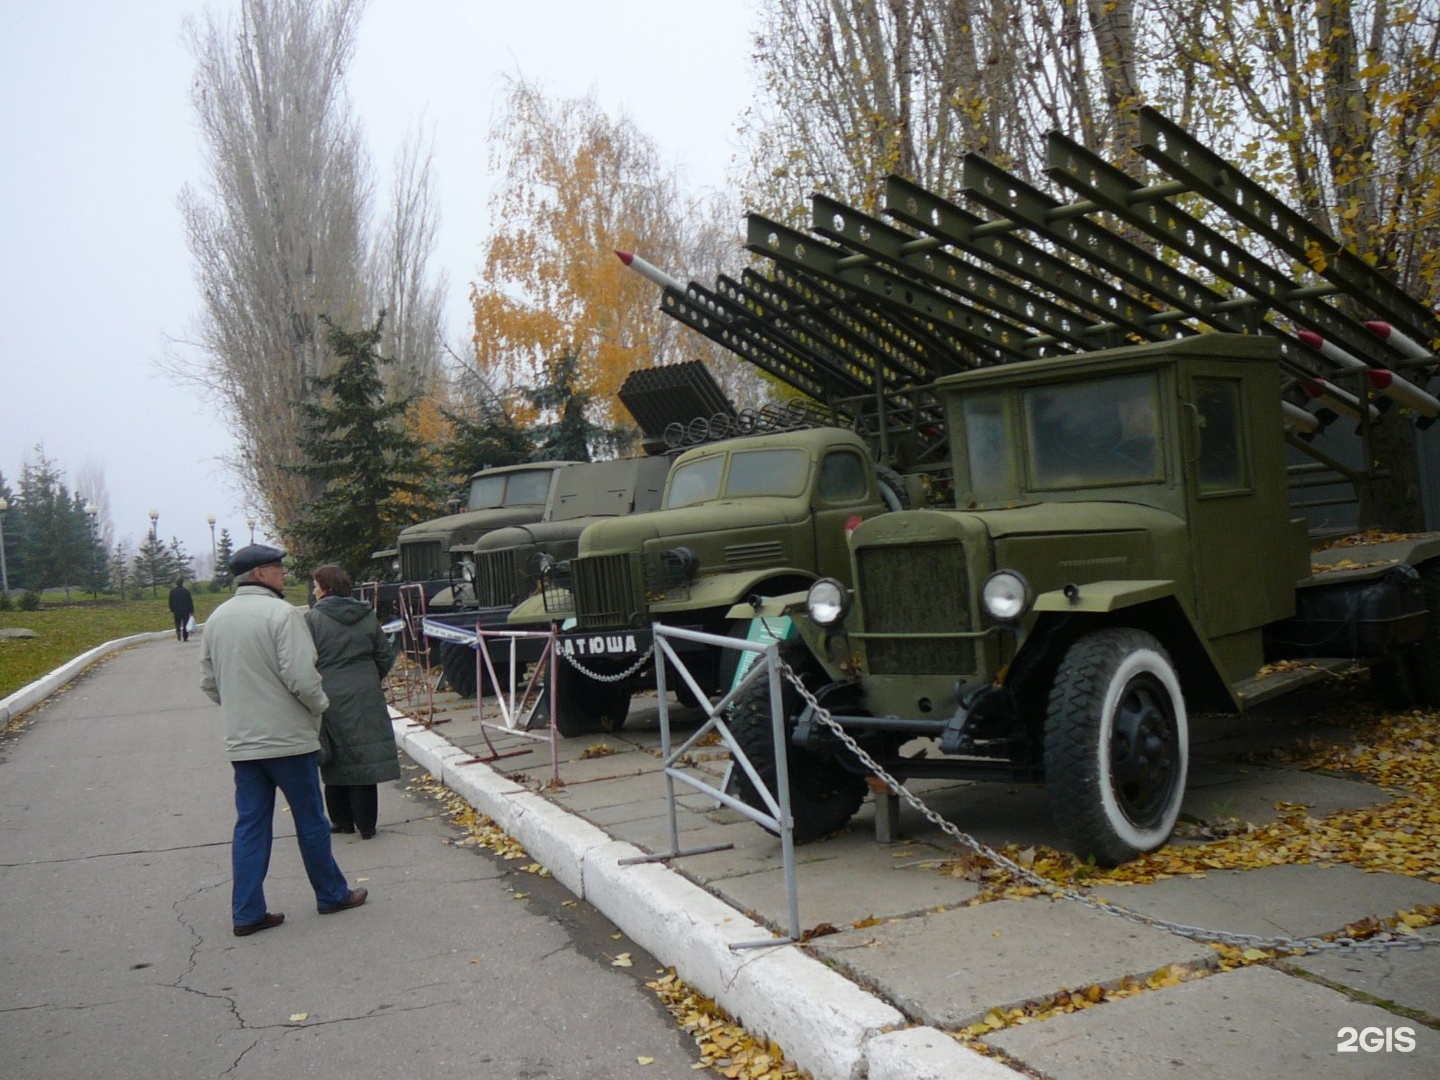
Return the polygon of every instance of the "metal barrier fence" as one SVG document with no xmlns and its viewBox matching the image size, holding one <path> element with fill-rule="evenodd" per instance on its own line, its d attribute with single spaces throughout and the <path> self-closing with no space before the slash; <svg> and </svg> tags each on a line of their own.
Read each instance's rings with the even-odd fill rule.
<svg viewBox="0 0 1440 1080">
<path fill-rule="evenodd" d="M 669 853 L 622 860 L 622 864 L 651 862 L 727 849 L 734 845 L 724 844 L 684 850 L 680 849 L 675 788 L 676 781 L 705 794 L 780 836 L 781 841 L 788 910 L 788 937 L 732 944 L 731 948 L 740 949 L 797 943 L 801 934 L 798 909 L 792 817 L 790 808 L 787 741 L 781 694 L 781 664 L 777 645 L 665 626 L 653 624 L 657 688 L 670 838 Z M 722 716 L 733 701 L 762 678 L 768 681 L 776 768 L 776 792 L 772 794 L 737 742 Z M 728 692 L 711 704 L 670 642 L 673 638 L 719 648 L 741 650 L 756 657 Z M 683 769 L 684 757 L 711 732 L 718 734 L 731 756 L 732 766 L 742 769 L 766 805 L 766 810 L 757 809 Z M 688 687 L 695 700 L 705 702 L 706 721 L 680 745 L 674 745 L 671 735 L 666 680 L 667 660 Z"/>
<path fill-rule="evenodd" d="M 477 625 L 474 631 L 427 619 L 421 623 L 424 636 L 473 649 L 475 654 L 478 720 L 489 754 L 472 758 L 462 763 L 489 762 L 530 753 L 528 749 L 499 751 L 491 741 L 487 731 L 496 730 L 550 745 L 552 778 L 551 787 L 557 789 L 563 786 L 558 769 L 558 736 L 554 688 L 556 684 L 556 626 L 546 632 L 495 630 L 486 630 Z M 544 641 L 541 653 L 527 677 L 518 656 L 519 643 L 526 640 Z M 507 680 L 500 678 L 488 641 L 508 642 Z M 533 724 L 543 706 L 548 706 L 543 733 L 533 730 Z M 488 719 L 486 713 L 488 697 L 493 697 L 499 720 Z M 492 696 L 483 692 L 487 685 L 496 691 Z"/>
</svg>

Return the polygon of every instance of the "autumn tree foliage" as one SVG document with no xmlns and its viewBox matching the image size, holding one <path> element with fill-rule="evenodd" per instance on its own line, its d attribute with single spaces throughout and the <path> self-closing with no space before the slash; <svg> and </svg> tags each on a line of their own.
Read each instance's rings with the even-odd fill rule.
<svg viewBox="0 0 1440 1080">
<path fill-rule="evenodd" d="M 715 203 L 687 201 L 676 172 L 663 164 L 657 145 L 627 118 L 607 116 L 594 97 L 552 100 L 534 83 L 516 79 L 491 130 L 492 165 L 501 178 L 491 202 L 493 229 L 472 295 L 475 355 L 480 368 L 498 385 L 514 387 L 545 384 L 558 363 L 574 364 L 574 389 L 592 401 L 597 424 L 628 422 L 615 395 L 626 375 L 638 366 L 719 354 L 660 310 L 658 286 L 626 267 L 613 252 L 631 250 L 682 279 L 712 277 L 737 251 L 733 234 L 716 227 Z M 718 363 L 735 371 L 734 362 L 722 357 Z"/>
<path fill-rule="evenodd" d="M 233 19 L 212 11 L 186 27 L 196 67 L 191 96 L 206 157 L 206 184 L 183 191 L 180 204 L 203 304 L 193 349 L 171 360 L 172 371 L 204 388 L 231 425 L 237 448 L 232 464 L 247 494 L 282 531 L 320 491 L 312 477 L 299 470 L 302 405 L 316 401 L 317 382 L 334 368 L 320 316 L 357 326 L 383 308 L 394 310 L 385 344 L 404 366 L 391 387 L 399 397 L 432 379 L 438 367 L 440 292 L 425 270 L 433 247 L 434 221 L 429 160 L 418 138 L 400 152 L 392 200 L 377 215 L 373 203 L 374 180 L 360 129 L 347 104 L 345 83 L 364 0 L 238 0 Z"/>
</svg>

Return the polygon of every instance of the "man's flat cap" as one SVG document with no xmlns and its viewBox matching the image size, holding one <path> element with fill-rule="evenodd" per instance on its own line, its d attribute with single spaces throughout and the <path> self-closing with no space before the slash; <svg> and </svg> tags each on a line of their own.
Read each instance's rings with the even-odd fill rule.
<svg viewBox="0 0 1440 1080">
<path fill-rule="evenodd" d="M 234 552 L 230 560 L 230 570 L 233 575 L 239 576 L 262 566 L 281 563 L 288 554 L 282 549 L 264 544 L 252 544 L 241 548 Z"/>
</svg>

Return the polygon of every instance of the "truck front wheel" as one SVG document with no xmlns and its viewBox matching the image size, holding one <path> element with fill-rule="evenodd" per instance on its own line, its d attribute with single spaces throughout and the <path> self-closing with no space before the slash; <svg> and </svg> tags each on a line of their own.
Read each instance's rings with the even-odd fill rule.
<svg viewBox="0 0 1440 1080">
<path fill-rule="evenodd" d="M 868 789 L 864 778 L 845 769 L 834 757 L 787 745 L 788 778 L 794 842 L 803 844 L 823 838 L 843 828 L 860 808 Z M 771 794 L 776 796 L 777 761 L 775 752 L 768 680 L 758 679 L 734 700 L 728 723 L 736 742 Z M 733 770 L 738 795 L 745 804 L 768 813 L 768 808 L 747 774 L 737 764 Z M 793 687 L 784 683 L 781 696 L 788 729 L 802 698 Z"/>
<path fill-rule="evenodd" d="M 1047 787 L 1055 819 L 1079 857 L 1092 857 L 1102 866 L 1115 866 L 1162 846 L 1171 834 L 1183 800 L 1188 764 L 1188 732 L 1185 706 L 1173 665 L 1161 644 L 1149 633 L 1129 628 L 1113 628 L 1087 634 L 1068 648 L 1049 696 L 1044 743 Z"/>
</svg>

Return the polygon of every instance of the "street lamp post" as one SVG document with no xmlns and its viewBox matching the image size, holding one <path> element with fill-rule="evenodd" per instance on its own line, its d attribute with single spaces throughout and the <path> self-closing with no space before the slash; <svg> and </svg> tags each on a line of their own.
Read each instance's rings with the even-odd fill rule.
<svg viewBox="0 0 1440 1080">
<path fill-rule="evenodd" d="M 87 532 L 88 548 L 86 557 L 87 567 L 86 574 L 90 583 L 92 594 L 92 600 L 98 597 L 96 586 L 97 582 L 97 574 L 95 564 L 95 526 L 99 508 L 93 501 L 84 505 L 84 511 L 87 516 Z"/>
<path fill-rule="evenodd" d="M 246 522 L 249 528 L 249 540 L 250 544 L 254 545 L 254 530 L 256 523 L 256 518 L 252 516 L 246 518 Z"/>
<path fill-rule="evenodd" d="M 212 571 L 211 578 L 214 579 L 218 569 L 218 558 L 215 535 L 216 515 L 210 514 L 205 517 L 210 529 L 212 544 Z"/>
<path fill-rule="evenodd" d="M 158 537 L 157 530 L 159 513 L 157 509 L 152 508 L 147 512 L 151 523 L 151 542 L 149 556 L 150 576 L 152 580 L 152 597 L 158 596 L 158 568 L 156 556 L 156 549 L 158 545 Z"/>
<path fill-rule="evenodd" d="M 8 594 L 8 571 L 6 566 L 4 549 L 3 516 L 10 506 L 7 499 L 0 497 L 0 595 Z"/>
</svg>

